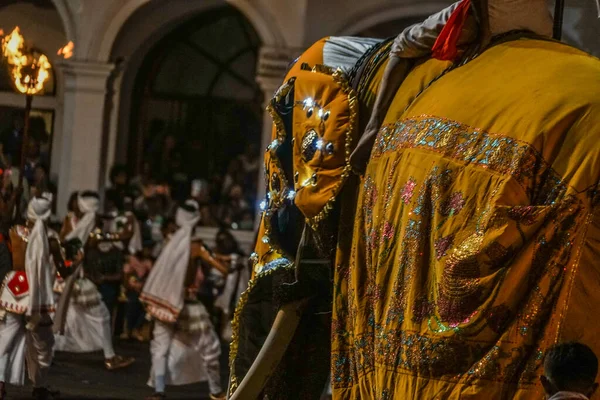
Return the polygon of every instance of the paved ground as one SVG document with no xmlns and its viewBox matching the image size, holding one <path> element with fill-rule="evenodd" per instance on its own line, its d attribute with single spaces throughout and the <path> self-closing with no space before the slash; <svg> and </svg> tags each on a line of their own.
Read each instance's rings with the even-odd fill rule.
<svg viewBox="0 0 600 400">
<path fill-rule="evenodd" d="M 148 345 L 136 342 L 117 342 L 115 344 L 115 349 L 118 354 L 136 357 L 137 363 L 126 369 L 110 372 L 104 369 L 103 362 L 103 357 L 101 352 L 80 355 L 65 353 L 57 353 L 50 375 L 52 388 L 58 388 L 61 392 L 61 399 L 89 400 L 93 399 L 114 400 L 140 400 L 153 392 L 146 384 L 150 368 L 150 361 Z M 208 399 L 208 387 L 206 383 L 167 388 L 168 399 L 196 399 L 200 400 Z M 31 387 L 29 383 L 23 388 L 8 387 L 8 400 L 23 400 L 31 398 Z M 223 382 L 227 381 L 227 360 L 228 350 L 223 348 L 221 365 Z"/>
</svg>

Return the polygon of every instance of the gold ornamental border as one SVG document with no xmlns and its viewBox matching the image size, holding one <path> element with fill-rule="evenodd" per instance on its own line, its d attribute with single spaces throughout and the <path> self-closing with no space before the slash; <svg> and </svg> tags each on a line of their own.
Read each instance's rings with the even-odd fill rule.
<svg viewBox="0 0 600 400">
<path fill-rule="evenodd" d="M 285 201 L 285 197 L 284 190 L 291 190 L 286 176 L 279 159 L 276 154 L 276 148 L 272 148 L 273 142 L 277 142 L 279 147 L 285 141 L 287 134 L 283 121 L 275 109 L 274 104 L 280 101 L 284 97 L 288 95 L 294 86 L 295 76 L 285 82 L 277 91 L 272 99 L 266 108 L 273 120 L 276 130 L 276 137 L 272 143 L 268 146 L 267 150 L 270 154 L 269 163 L 272 163 L 278 170 L 278 174 L 282 182 L 282 187 L 278 194 L 280 198 L 273 202 L 273 207 L 271 207 L 271 200 L 267 196 L 267 208 L 261 213 L 262 222 L 264 225 L 264 234 L 268 239 L 268 243 L 269 250 L 257 256 L 261 257 L 253 263 L 253 270 L 257 265 L 266 264 L 265 261 L 271 255 L 276 252 L 287 258 L 291 258 L 289 254 L 283 250 L 279 244 L 277 239 L 271 236 L 272 232 L 271 216 L 273 212 L 281 208 Z M 263 168 L 269 171 L 266 184 L 268 195 L 271 191 L 271 184 L 272 172 L 265 156 L 264 164 Z M 262 241 L 262 236 L 256 239 Z"/>
</svg>

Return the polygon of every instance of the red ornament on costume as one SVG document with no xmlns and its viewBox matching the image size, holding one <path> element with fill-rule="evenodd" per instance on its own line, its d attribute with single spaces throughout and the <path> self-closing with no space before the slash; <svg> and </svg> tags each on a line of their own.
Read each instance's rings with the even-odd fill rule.
<svg viewBox="0 0 600 400">
<path fill-rule="evenodd" d="M 8 282 L 6 286 L 7 288 L 15 298 L 18 298 L 28 294 L 29 288 L 28 280 L 25 271 L 16 271 L 14 276 Z"/>
<path fill-rule="evenodd" d="M 440 33 L 432 49 L 432 56 L 438 60 L 453 61 L 458 57 L 458 43 L 471 7 L 471 0 L 463 0 L 449 18 L 448 21 Z"/>
</svg>

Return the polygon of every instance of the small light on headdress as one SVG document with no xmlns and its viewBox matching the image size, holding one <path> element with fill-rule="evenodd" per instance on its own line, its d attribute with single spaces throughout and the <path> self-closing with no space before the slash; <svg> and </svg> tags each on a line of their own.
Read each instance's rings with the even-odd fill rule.
<svg viewBox="0 0 600 400">
<path fill-rule="evenodd" d="M 261 211 L 265 211 L 267 207 L 267 202 L 268 201 L 265 200 L 261 201 L 261 202 L 259 206 Z"/>
<path fill-rule="evenodd" d="M 269 150 L 275 150 L 279 147 L 280 143 L 279 139 L 276 139 L 272 141 L 272 142 L 269 146 Z"/>
</svg>

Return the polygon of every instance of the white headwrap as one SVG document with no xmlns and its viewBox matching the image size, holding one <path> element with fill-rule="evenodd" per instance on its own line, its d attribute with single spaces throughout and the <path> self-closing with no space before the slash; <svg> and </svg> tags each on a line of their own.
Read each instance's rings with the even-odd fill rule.
<svg viewBox="0 0 600 400">
<path fill-rule="evenodd" d="M 96 225 L 96 214 L 99 208 L 99 199 L 94 196 L 86 196 L 78 195 L 78 206 L 81 212 L 84 214 L 82 218 L 78 220 L 73 229 L 65 238 L 69 240 L 77 238 L 81 240 L 83 246 L 86 244 L 90 234 Z"/>
<path fill-rule="evenodd" d="M 28 279 L 29 287 L 29 307 L 27 313 L 35 321 L 37 316 L 38 318 L 42 312 L 51 312 L 54 306 L 53 283 L 53 278 L 48 239 L 45 225 L 45 221 L 51 216 L 51 197 L 41 197 L 32 199 L 29 203 L 27 211 L 27 218 L 35 223 L 29 235 L 25 256 L 25 271 Z"/>
<path fill-rule="evenodd" d="M 150 314 L 166 322 L 175 322 L 184 306 L 185 289 L 184 285 L 188 267 L 190 262 L 191 238 L 194 228 L 200 219 L 199 206 L 194 200 L 188 200 L 185 204 L 196 211 L 188 211 L 182 208 L 177 209 L 176 222 L 180 228 L 174 234 L 163 249 L 150 272 L 141 294 L 140 298 L 148 307 Z"/>
</svg>

